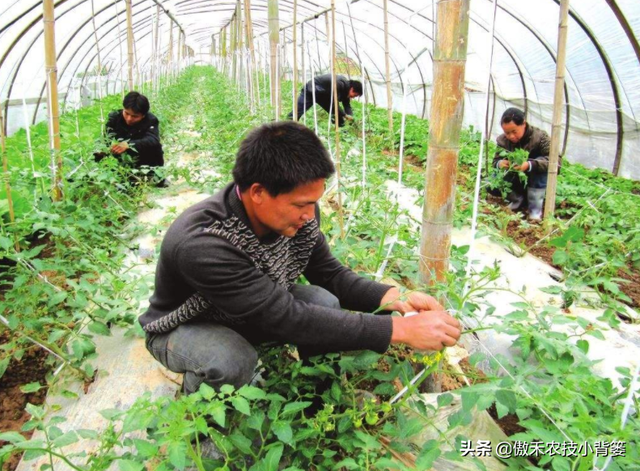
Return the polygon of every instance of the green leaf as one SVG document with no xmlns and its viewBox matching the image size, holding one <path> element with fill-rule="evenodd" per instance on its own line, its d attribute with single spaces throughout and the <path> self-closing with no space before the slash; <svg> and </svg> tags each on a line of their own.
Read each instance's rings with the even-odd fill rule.
<svg viewBox="0 0 640 471">
<path fill-rule="evenodd" d="M 298 401 L 296 402 L 292 402 L 285 405 L 282 412 L 283 415 L 292 414 L 296 413 L 305 409 L 310 406 L 313 402 L 305 401 Z"/>
<path fill-rule="evenodd" d="M 52 296 L 51 297 L 48 303 L 48 306 L 51 307 L 56 305 L 64 301 L 67 297 L 68 293 L 65 291 L 61 291 Z"/>
<path fill-rule="evenodd" d="M 565 265 L 568 259 L 568 256 L 566 251 L 559 249 L 555 251 L 553 255 L 552 260 L 555 265 Z"/>
<path fill-rule="evenodd" d="M 507 415 L 509 413 L 509 409 L 507 407 L 500 403 L 496 402 L 496 409 L 499 420 L 500 419 Z"/>
<path fill-rule="evenodd" d="M 377 441 L 374 437 L 360 430 L 356 430 L 355 433 L 356 437 L 362 442 L 365 449 L 368 450 L 376 450 L 382 447 L 381 443 Z"/>
<path fill-rule="evenodd" d="M 252 429 L 257 430 L 261 430 L 264 423 L 265 417 L 265 413 L 260 410 L 256 410 L 246 421 L 247 426 Z"/>
<path fill-rule="evenodd" d="M 274 421 L 271 427 L 272 430 L 279 440 L 287 444 L 292 444 L 293 436 L 293 430 L 288 422 L 280 421 Z"/>
<path fill-rule="evenodd" d="M 145 458 L 153 457 L 157 455 L 159 450 L 157 445 L 148 441 L 140 439 L 133 439 L 134 445 L 137 450 L 139 454 Z"/>
<path fill-rule="evenodd" d="M 462 409 L 466 412 L 471 411 L 478 401 L 480 397 L 479 393 L 475 392 L 466 391 L 462 391 L 461 393 Z"/>
<path fill-rule="evenodd" d="M 182 442 L 171 442 L 168 447 L 168 453 L 170 463 L 181 471 L 186 467 L 187 459 L 187 455 L 186 444 Z"/>
<path fill-rule="evenodd" d="M 8 250 L 13 248 L 13 241 L 8 237 L 4 236 L 0 236 L 0 247 L 6 251 L 10 251 Z M 3 204 L 7 200 L 2 199 L 4 200 L 0 200 Z M 6 212 L 1 210 L 0 210 L 0 214 Z"/>
<path fill-rule="evenodd" d="M 587 340 L 581 339 L 576 342 L 576 346 L 585 354 L 587 354 L 589 350 L 589 344 Z"/>
<path fill-rule="evenodd" d="M 120 471 L 143 471 L 145 468 L 143 463 L 141 463 L 131 460 L 130 460 L 123 459 L 118 461 L 118 464 Z"/>
<path fill-rule="evenodd" d="M 233 397 L 232 399 L 231 397 L 231 402 L 235 409 L 242 413 L 243 414 L 249 416 L 251 415 L 251 411 L 250 406 L 247 400 L 242 397 Z"/>
<path fill-rule="evenodd" d="M 228 437 L 232 444 L 237 448 L 244 454 L 251 454 L 251 450 L 252 442 L 245 436 L 239 431 L 235 431 Z"/>
<path fill-rule="evenodd" d="M 198 391 L 202 396 L 204 400 L 210 401 L 212 400 L 216 393 L 214 389 L 210 386 L 203 382 L 200 386 Z"/>
<path fill-rule="evenodd" d="M 38 382 L 33 382 L 25 385 L 20 388 L 21 392 L 25 393 L 25 394 L 37 392 L 44 387 Z"/>
<path fill-rule="evenodd" d="M 454 398 L 452 394 L 448 393 L 444 393 L 446 394 L 440 394 L 437 398 L 437 402 L 438 408 L 441 408 L 450 405 L 453 401 Z"/>
<path fill-rule="evenodd" d="M 264 471 L 278 471 L 279 464 L 283 453 L 283 445 L 279 444 L 275 444 L 268 452 L 266 456 L 261 462 Z"/>
<path fill-rule="evenodd" d="M 357 355 L 354 359 L 355 365 L 360 369 L 365 369 L 378 362 L 381 355 L 372 351 L 367 350 Z"/>
<path fill-rule="evenodd" d="M 511 391 L 505 389 L 496 391 L 496 400 L 500 403 L 507 407 L 508 411 L 515 411 L 517 404 L 517 399 L 515 394 Z"/>
<path fill-rule="evenodd" d="M 104 418 L 108 420 L 112 420 L 122 415 L 123 413 L 124 412 L 118 409 L 106 409 L 99 412 Z"/>
<path fill-rule="evenodd" d="M 9 357 L 1 359 L 0 362 L 0 378 L 2 378 L 2 377 L 6 371 L 9 365 L 10 358 Z"/>
<path fill-rule="evenodd" d="M 10 431 L 11 432 L 6 432 L 0 433 L 0 441 L 6 441 L 12 443 L 17 443 L 26 441 L 25 437 L 19 433 L 18 432 Z"/>
<path fill-rule="evenodd" d="M 215 422 L 222 427 L 225 427 L 226 419 L 226 406 L 221 402 L 216 401 L 207 408 L 207 412 L 211 415 Z"/>
<path fill-rule="evenodd" d="M 254 400 L 261 400 L 266 398 L 266 393 L 262 390 L 256 387 L 246 385 L 238 390 L 238 394 L 242 396 L 247 399 Z"/>
<path fill-rule="evenodd" d="M 225 384 L 220 387 L 220 393 L 225 394 L 223 395 L 228 395 L 232 394 L 235 389 L 233 386 L 234 385 Z"/>
<path fill-rule="evenodd" d="M 438 441 L 433 439 L 427 441 L 424 445 L 416 461 L 416 469 L 424 470 L 428 470 L 432 468 L 434 462 L 440 455 L 440 451 Z"/>
<path fill-rule="evenodd" d="M 361 466 L 352 458 L 346 458 L 335 464 L 333 469 L 337 469 L 342 470 L 342 469 L 357 470 L 361 469 Z M 379 461 L 375 463 L 376 465 L 375 469 L 385 469 L 386 464 Z"/>
<path fill-rule="evenodd" d="M 61 448 L 70 445 L 74 443 L 78 442 L 79 439 L 75 431 L 70 431 L 59 437 L 53 441 L 53 446 Z"/>
<path fill-rule="evenodd" d="M 108 326 L 102 322 L 94 321 L 95 322 L 91 322 L 88 326 L 89 331 L 90 331 L 96 334 L 104 336 L 111 336 L 111 332 Z"/>
</svg>

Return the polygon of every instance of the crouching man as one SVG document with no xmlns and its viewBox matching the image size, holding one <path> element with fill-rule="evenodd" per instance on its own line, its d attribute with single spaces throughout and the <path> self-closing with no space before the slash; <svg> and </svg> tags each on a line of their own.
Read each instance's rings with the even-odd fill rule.
<svg viewBox="0 0 640 471">
<path fill-rule="evenodd" d="M 233 181 L 213 196 L 189 208 L 173 222 L 163 241 L 155 278 L 155 290 L 148 309 L 139 319 L 146 334 L 146 344 L 153 357 L 172 371 L 184 374 L 183 391 L 193 394 L 203 382 L 217 389 L 225 383 L 239 387 L 251 380 L 258 360 L 255 346 L 267 342 L 296 345 L 302 358 L 325 353 L 367 349 L 382 353 L 392 344 L 403 343 L 420 350 L 437 350 L 456 344 L 461 332 L 459 322 L 448 314 L 434 298 L 422 293 L 413 293 L 404 301 L 396 288 L 360 277 L 339 262 L 332 254 L 321 230 L 318 202 L 324 192 L 326 179 L 335 172 L 327 151 L 313 131 L 295 122 L 287 121 L 267 124 L 253 130 L 240 145 L 233 171 Z M 418 315 L 410 317 L 391 316 L 389 311 L 419 311 Z M 311 286 L 295 284 L 302 274 Z M 387 311 L 378 315 L 369 314 L 381 307 Z"/>
</svg>

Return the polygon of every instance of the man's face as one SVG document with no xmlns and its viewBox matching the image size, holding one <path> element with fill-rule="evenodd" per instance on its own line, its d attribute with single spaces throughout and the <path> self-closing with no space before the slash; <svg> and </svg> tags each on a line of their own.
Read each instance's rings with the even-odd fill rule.
<svg viewBox="0 0 640 471">
<path fill-rule="evenodd" d="M 502 128 L 506 138 L 512 143 L 517 144 L 522 138 L 525 132 L 526 128 L 526 121 L 521 125 L 517 125 L 514 121 L 502 124 Z"/>
<path fill-rule="evenodd" d="M 131 109 L 125 108 L 122 113 L 127 126 L 132 126 L 136 124 L 141 121 L 144 117 L 145 115 L 136 112 Z"/>
<path fill-rule="evenodd" d="M 353 88 L 350 88 L 349 93 L 349 98 L 352 99 L 356 98 L 360 96 L 361 95 L 356 92 L 355 92 Z"/>
<path fill-rule="evenodd" d="M 322 196 L 325 186 L 325 179 L 320 179 L 298 186 L 293 191 L 273 197 L 261 186 L 252 197 L 254 201 L 255 215 L 259 222 L 266 228 L 286 237 L 293 237 L 302 226 L 309 220 L 315 218 L 315 204 Z"/>
</svg>

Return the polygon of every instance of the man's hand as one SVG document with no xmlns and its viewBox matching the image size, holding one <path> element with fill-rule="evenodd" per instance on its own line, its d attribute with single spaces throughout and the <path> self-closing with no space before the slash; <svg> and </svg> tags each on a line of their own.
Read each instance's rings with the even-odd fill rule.
<svg viewBox="0 0 640 471">
<path fill-rule="evenodd" d="M 414 292 L 409 294 L 406 300 L 401 300 L 402 295 L 398 289 L 393 287 L 384 295 L 381 301 L 381 306 L 384 310 L 395 311 L 405 314 L 409 312 L 426 311 L 444 311 L 444 307 L 433 297 L 421 292 Z"/>
<path fill-rule="evenodd" d="M 391 344 L 397 344 L 402 343 L 419 350 L 426 350 L 439 351 L 446 347 L 455 345 L 461 334 L 461 325 L 457 320 L 444 311 L 420 311 L 418 315 L 407 317 L 392 317 L 392 331 Z"/>
<path fill-rule="evenodd" d="M 344 118 L 349 121 L 353 121 L 354 120 L 353 116 L 349 115 L 345 115 Z"/>
<path fill-rule="evenodd" d="M 528 161 L 527 161 L 522 164 L 523 165 L 517 166 L 517 165 L 513 167 L 514 170 L 524 172 L 529 170 L 531 165 Z"/>
<path fill-rule="evenodd" d="M 130 148 L 126 141 L 123 141 L 116 144 L 112 145 L 110 149 L 112 153 L 117 154 L 115 155 L 120 155 Z"/>
<path fill-rule="evenodd" d="M 504 159 L 499 161 L 499 168 L 506 169 L 504 168 L 509 168 L 511 165 L 509 161 L 510 160 Z"/>
<path fill-rule="evenodd" d="M 401 300 L 402 295 L 397 288 L 391 288 L 385 295 L 381 301 L 381 305 L 385 310 L 396 311 L 405 314 L 409 312 L 428 311 L 445 311 L 444 307 L 433 297 L 421 292 L 414 292 L 408 295 L 406 300 Z"/>
</svg>

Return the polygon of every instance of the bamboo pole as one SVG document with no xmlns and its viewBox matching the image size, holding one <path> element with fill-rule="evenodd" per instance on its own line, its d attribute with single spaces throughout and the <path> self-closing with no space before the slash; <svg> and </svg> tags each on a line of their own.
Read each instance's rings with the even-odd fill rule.
<svg viewBox="0 0 640 471">
<path fill-rule="evenodd" d="M 278 106 L 278 99 L 277 95 L 279 78 L 278 73 L 277 61 L 279 40 L 279 13 L 277 0 L 268 0 L 268 21 L 270 45 L 270 58 L 271 96 L 271 104 L 275 110 L 275 119 L 279 119 Z"/>
<path fill-rule="evenodd" d="M 43 5 L 43 11 L 45 50 L 45 68 L 47 85 L 49 129 L 49 139 L 52 163 L 53 182 L 52 195 L 54 201 L 60 201 L 62 198 L 62 183 L 63 161 L 60 151 L 59 108 L 57 82 L 57 70 L 55 40 L 55 25 L 54 0 L 44 0 Z"/>
<path fill-rule="evenodd" d="M 240 0 L 237 0 L 236 4 L 237 32 L 237 40 L 238 44 L 237 53 L 240 59 L 238 62 L 239 67 L 238 76 L 238 82 L 239 84 L 244 82 L 243 78 L 244 76 L 244 62 L 243 58 L 244 52 L 244 41 L 245 29 L 243 25 L 243 20 L 242 9 Z"/>
<path fill-rule="evenodd" d="M 435 280 L 444 280 L 448 268 L 453 216 L 455 205 L 456 173 L 464 105 L 464 83 L 468 36 L 470 0 L 439 0 L 437 19 L 438 23 L 434 54 L 433 93 L 429 134 L 429 146 L 427 162 L 425 198 L 423 214 L 420 266 L 421 280 L 428 284 L 433 284 Z"/>
<path fill-rule="evenodd" d="M 246 37 L 246 43 L 249 51 L 250 65 L 248 72 L 251 78 L 249 84 L 250 89 L 249 92 L 250 98 L 254 108 L 258 105 L 256 97 L 256 86 L 254 82 L 256 70 L 256 65 L 255 48 L 253 34 L 253 27 L 251 15 L 251 7 L 250 0 L 244 0 Z"/>
<path fill-rule="evenodd" d="M 297 82 L 298 78 L 297 59 L 297 0 L 293 0 L 293 50 L 292 65 L 293 69 L 292 86 L 293 115 L 293 120 L 296 121 L 298 120 L 298 111 L 296 102 L 297 94 Z"/>
<path fill-rule="evenodd" d="M 125 0 L 126 9 L 127 25 L 127 38 L 128 60 L 128 83 L 129 91 L 132 91 L 134 88 L 133 73 L 134 63 L 134 41 L 132 19 L 132 0 Z"/>
<path fill-rule="evenodd" d="M 336 71 L 336 41 L 335 4 L 335 0 L 331 0 L 331 17 L 332 27 L 331 58 L 333 66 L 332 69 L 332 84 L 334 108 L 335 130 L 335 161 L 337 185 L 338 211 L 338 219 L 340 230 L 340 236 L 344 239 L 344 229 L 343 212 L 341 192 L 341 165 L 340 142 L 339 117 L 338 95 Z"/>
<path fill-rule="evenodd" d="M 388 17 L 388 0 L 383 0 L 384 33 L 385 57 L 385 67 L 386 81 L 387 99 L 388 121 L 389 131 L 392 136 L 394 129 L 393 124 L 393 110 L 392 95 L 390 77 L 390 61 L 389 40 Z"/>
<path fill-rule="evenodd" d="M 564 88 L 566 56 L 566 46 L 568 31 L 568 24 L 569 0 L 561 0 L 560 6 L 556 70 L 556 74 L 554 96 L 553 121 L 549 157 L 548 178 L 544 214 L 545 220 L 548 220 L 554 214 L 555 208 L 557 180 L 559 157 L 559 150 L 561 137 L 562 115 L 562 110 L 564 103 Z"/>
<path fill-rule="evenodd" d="M 236 18 L 235 14 L 231 21 L 230 29 L 231 35 L 231 41 L 230 48 L 232 64 L 232 74 L 231 76 L 233 81 L 235 82 L 237 78 L 237 35 Z"/>
<path fill-rule="evenodd" d="M 12 225 L 15 223 L 15 218 L 14 207 L 12 199 L 12 194 L 10 182 L 10 177 L 8 169 L 8 161 L 6 153 L 6 139 L 4 130 L 5 126 L 3 115 L 2 107 L 0 107 L 0 148 L 2 155 L 3 176 L 4 176 L 6 196 L 8 205 L 10 221 Z M 16 251 L 20 251 L 19 243 L 16 235 L 14 232 L 14 242 Z"/>
<path fill-rule="evenodd" d="M 223 62 L 222 65 L 222 71 L 226 76 L 227 70 L 227 31 L 226 27 L 224 27 L 221 32 L 221 54 Z"/>
</svg>

